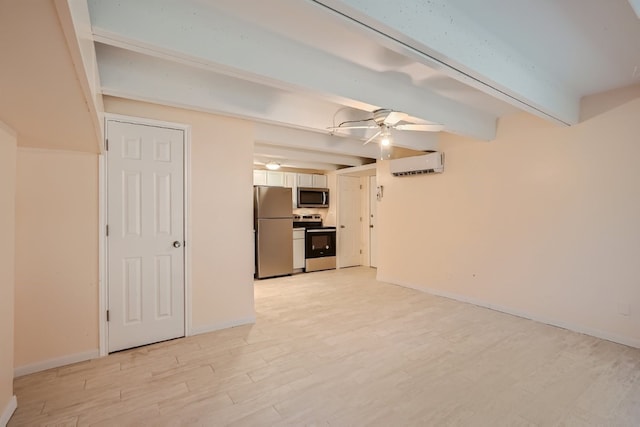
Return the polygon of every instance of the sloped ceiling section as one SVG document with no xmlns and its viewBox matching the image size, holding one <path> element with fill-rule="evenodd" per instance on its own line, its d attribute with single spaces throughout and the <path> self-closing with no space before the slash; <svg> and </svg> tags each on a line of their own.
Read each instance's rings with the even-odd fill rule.
<svg viewBox="0 0 640 427">
<path fill-rule="evenodd" d="M 250 119 L 264 125 L 265 140 L 257 142 L 256 155 L 274 159 L 280 146 L 283 158 L 298 149 L 306 153 L 298 156 L 307 159 L 315 153 L 337 154 L 345 166 L 376 158 L 379 150 L 373 145 L 362 145 L 376 130 L 362 129 L 329 133 L 327 128 L 347 121 L 369 119 L 375 109 L 386 108 L 408 113 L 406 123 L 443 125 L 444 131 L 489 141 L 495 137 L 497 118 L 522 109 L 563 126 L 578 123 L 581 96 L 638 82 L 634 72 L 640 62 L 639 44 L 627 41 L 640 39 L 640 25 L 627 1 L 571 0 L 544 2 L 529 0 L 441 0 L 419 1 L 353 0 L 247 1 L 225 0 L 138 0 L 132 1 L 88 0 L 103 93 Z M 438 133 L 393 131 L 394 145 L 421 151 L 435 148 Z M 339 159 L 324 157 L 327 162 Z"/>
<path fill-rule="evenodd" d="M 101 145 L 101 133 L 98 107 L 94 104 L 88 79 L 82 66 L 77 67 L 73 59 L 77 58 L 79 64 L 81 53 L 71 19 L 71 11 L 65 2 L 41 1 L 1 1 L 0 7 L 0 119 L 17 132 L 19 145 L 25 147 L 99 153 Z"/>
</svg>

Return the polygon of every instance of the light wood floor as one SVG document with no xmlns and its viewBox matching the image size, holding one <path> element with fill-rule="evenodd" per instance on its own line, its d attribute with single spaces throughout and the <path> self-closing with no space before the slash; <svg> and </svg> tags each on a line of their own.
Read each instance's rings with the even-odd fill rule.
<svg viewBox="0 0 640 427">
<path fill-rule="evenodd" d="M 107 426 L 222 425 L 310 425 L 353 426 L 446 425 L 493 426 L 543 425 L 592 426 L 640 426 L 640 350 L 631 348 L 535 322 L 376 281 L 374 269 L 354 268 L 259 281 L 255 283 L 257 324 L 153 345 L 15 379 L 18 408 L 9 425 Z"/>
</svg>

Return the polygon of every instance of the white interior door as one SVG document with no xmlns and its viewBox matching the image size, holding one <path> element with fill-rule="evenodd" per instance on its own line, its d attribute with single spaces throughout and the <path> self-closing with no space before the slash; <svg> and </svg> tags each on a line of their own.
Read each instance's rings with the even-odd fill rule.
<svg viewBox="0 0 640 427">
<path fill-rule="evenodd" d="M 338 176 L 338 229 L 337 233 L 338 243 L 337 249 L 338 253 L 338 267 L 347 267 L 360 265 L 360 243 L 361 239 L 360 220 L 360 181 L 359 177 L 342 176 Z"/>
<path fill-rule="evenodd" d="M 108 148 L 107 155 L 107 214 L 108 234 L 107 238 L 108 328 L 108 352 L 115 351 L 178 337 L 185 336 L 184 308 L 184 131 L 173 129 L 114 121 L 107 121 Z"/>
<path fill-rule="evenodd" d="M 369 243 L 370 246 L 369 251 L 370 260 L 369 265 L 372 267 L 377 267 L 377 217 L 377 195 L 376 176 L 371 176 L 369 179 Z"/>
</svg>

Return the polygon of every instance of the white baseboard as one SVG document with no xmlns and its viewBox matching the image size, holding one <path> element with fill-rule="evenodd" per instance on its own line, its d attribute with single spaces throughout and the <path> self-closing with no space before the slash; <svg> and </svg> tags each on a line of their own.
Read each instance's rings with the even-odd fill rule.
<svg viewBox="0 0 640 427">
<path fill-rule="evenodd" d="M 205 333 L 212 332 L 233 327 L 238 326 L 249 324 L 252 324 L 256 322 L 255 316 L 251 316 L 251 317 L 230 321 L 212 325 L 194 327 L 189 331 L 188 336 L 197 335 Z"/>
<path fill-rule="evenodd" d="M 86 352 L 69 355 L 58 358 L 46 360 L 44 361 L 18 367 L 14 368 L 14 377 L 18 377 L 45 370 L 93 359 L 97 358 L 101 355 L 99 349 L 95 349 Z"/>
<path fill-rule="evenodd" d="M 385 277 L 378 275 L 377 280 L 383 282 L 405 287 L 437 296 L 443 297 L 470 304 L 486 308 L 527 319 L 557 327 L 592 336 L 598 338 L 636 348 L 640 348 L 640 340 L 627 337 L 622 337 L 617 335 L 555 319 L 552 319 L 532 313 L 518 310 L 494 304 L 468 296 L 451 293 L 421 286 L 416 284 L 400 281 L 389 277 Z"/>
<path fill-rule="evenodd" d="M 15 395 L 13 395 L 9 401 L 3 412 L 0 415 L 0 426 L 2 427 L 6 427 L 10 419 L 17 407 L 17 399 Z"/>
<path fill-rule="evenodd" d="M 87 352 L 79 353 L 22 366 L 14 368 L 14 378 L 46 370 L 84 361 L 94 359 L 100 357 L 100 350 L 96 349 Z M 202 334 L 232 327 L 255 323 L 256 320 L 255 315 L 247 318 L 237 319 L 232 321 L 211 325 L 201 326 L 194 328 L 187 332 L 187 336 Z"/>
</svg>

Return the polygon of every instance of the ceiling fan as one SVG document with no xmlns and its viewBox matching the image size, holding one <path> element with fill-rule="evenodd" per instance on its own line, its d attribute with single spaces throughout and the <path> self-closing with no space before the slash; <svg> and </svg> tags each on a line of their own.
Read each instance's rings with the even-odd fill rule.
<svg viewBox="0 0 640 427">
<path fill-rule="evenodd" d="M 443 130 L 443 126 L 439 124 L 422 124 L 400 123 L 403 120 L 408 117 L 407 113 L 386 109 L 379 109 L 374 111 L 371 118 L 360 120 L 352 120 L 343 122 L 336 126 L 326 128 L 333 132 L 342 129 L 379 129 L 375 134 L 365 141 L 363 145 L 367 144 L 379 136 L 381 136 L 381 145 L 389 145 L 391 141 L 390 129 L 417 131 L 424 131 L 435 132 Z M 376 122 L 374 124 L 364 125 L 356 124 L 368 121 Z"/>
</svg>

